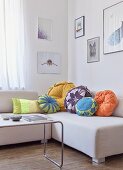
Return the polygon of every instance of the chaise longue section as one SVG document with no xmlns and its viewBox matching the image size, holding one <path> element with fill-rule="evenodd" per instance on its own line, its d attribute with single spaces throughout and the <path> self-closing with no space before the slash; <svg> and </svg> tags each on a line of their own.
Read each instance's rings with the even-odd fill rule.
<svg viewBox="0 0 123 170">
<path fill-rule="evenodd" d="M 95 117 L 97 116 L 89 117 L 81 117 L 75 114 L 73 114 L 65 112 L 58 113 L 49 115 L 54 119 L 59 120 L 63 122 L 64 126 L 64 143 L 69 146 L 74 148 L 92 157 L 92 161 L 97 162 L 95 163 L 100 163 L 105 161 L 105 157 L 118 154 L 123 153 L 123 118 L 113 117 Z M 53 125 L 52 133 L 52 137 L 57 140 L 60 141 L 60 135 L 61 131 L 60 126 L 56 125 Z"/>
</svg>

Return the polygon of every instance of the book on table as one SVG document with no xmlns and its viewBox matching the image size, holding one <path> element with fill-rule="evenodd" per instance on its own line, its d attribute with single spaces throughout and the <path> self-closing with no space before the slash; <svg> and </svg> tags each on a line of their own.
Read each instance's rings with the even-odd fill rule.
<svg viewBox="0 0 123 170">
<path fill-rule="evenodd" d="M 26 115 L 22 116 L 24 120 L 31 122 L 32 121 L 36 121 L 43 120 L 47 120 L 47 118 L 40 115 L 31 115 L 25 116 Z"/>
</svg>

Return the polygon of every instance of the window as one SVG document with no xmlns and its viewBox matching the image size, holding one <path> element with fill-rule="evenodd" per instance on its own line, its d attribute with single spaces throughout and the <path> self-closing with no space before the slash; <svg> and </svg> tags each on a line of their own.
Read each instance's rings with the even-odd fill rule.
<svg viewBox="0 0 123 170">
<path fill-rule="evenodd" d="M 24 28 L 23 9 L 23 0 L 0 0 L 0 89 L 23 89 L 24 87 L 24 76 L 23 72 L 24 72 L 23 66 L 24 52 Z"/>
</svg>

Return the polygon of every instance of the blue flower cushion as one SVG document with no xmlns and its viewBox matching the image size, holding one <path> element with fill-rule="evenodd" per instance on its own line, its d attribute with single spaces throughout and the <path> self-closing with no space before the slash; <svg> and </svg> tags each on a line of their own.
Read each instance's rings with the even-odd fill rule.
<svg viewBox="0 0 123 170">
<path fill-rule="evenodd" d="M 91 97 L 85 97 L 81 99 L 80 99 L 75 106 L 76 110 L 76 113 L 80 116 L 92 116 L 96 111 L 98 107 L 98 106 L 95 100 Z"/>
<path fill-rule="evenodd" d="M 60 106 L 59 105 L 55 99 L 47 95 L 43 95 L 41 96 L 40 96 L 38 100 L 39 106 L 41 109 L 43 113 L 54 113 L 59 111 L 60 110 Z"/>
</svg>

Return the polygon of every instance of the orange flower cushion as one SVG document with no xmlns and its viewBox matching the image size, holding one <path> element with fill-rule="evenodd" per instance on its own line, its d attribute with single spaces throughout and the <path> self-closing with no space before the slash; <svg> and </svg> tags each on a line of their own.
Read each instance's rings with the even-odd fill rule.
<svg viewBox="0 0 123 170">
<path fill-rule="evenodd" d="M 96 115 L 99 116 L 108 116 L 112 115 L 112 114 L 118 103 L 118 100 L 114 92 L 110 90 L 104 90 L 106 91 L 101 91 L 96 93 L 95 98 L 96 101 L 98 105 L 98 110 L 96 111 Z"/>
</svg>

